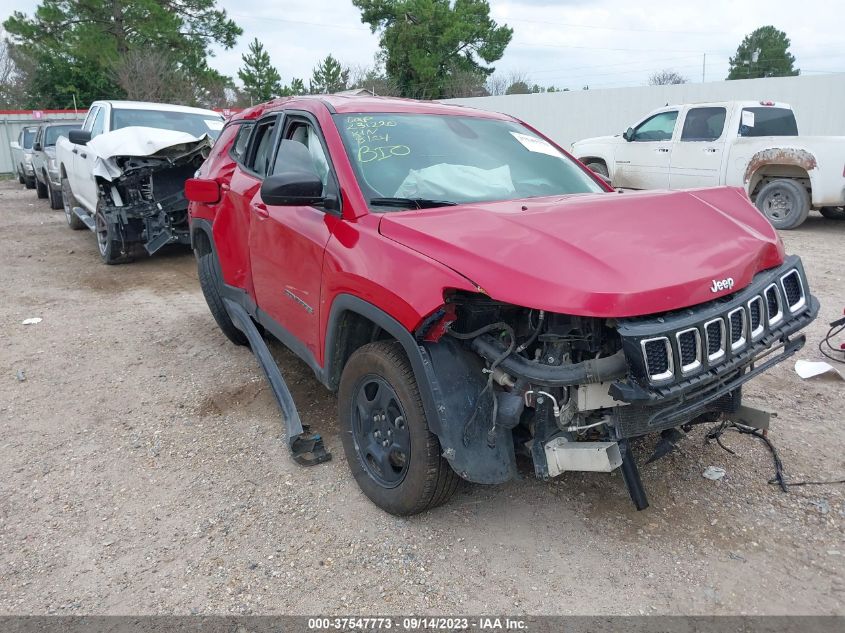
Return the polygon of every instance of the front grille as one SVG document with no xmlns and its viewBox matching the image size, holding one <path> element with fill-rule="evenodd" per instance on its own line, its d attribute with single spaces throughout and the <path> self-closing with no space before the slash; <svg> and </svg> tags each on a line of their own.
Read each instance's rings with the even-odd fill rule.
<svg viewBox="0 0 845 633">
<path fill-rule="evenodd" d="M 641 342 L 643 349 L 648 373 L 652 380 L 660 380 L 671 376 L 671 357 L 672 359 L 671 347 L 667 338 L 662 337 Z"/>
<path fill-rule="evenodd" d="M 799 277 L 797 271 L 791 271 L 783 276 L 781 280 L 787 306 L 793 311 L 803 306 L 803 301 L 804 297 L 801 282 Z"/>
<path fill-rule="evenodd" d="M 767 306 L 767 318 L 770 326 L 777 323 L 782 319 L 783 315 L 781 308 L 780 295 L 776 285 L 772 284 L 765 289 L 765 295 Z"/>
<path fill-rule="evenodd" d="M 677 333 L 677 341 L 680 364 L 682 373 L 688 373 L 698 368 L 701 363 L 701 354 L 700 335 L 697 328 L 691 328 Z"/>
<path fill-rule="evenodd" d="M 815 303 L 809 293 L 801 264 L 797 257 L 789 257 L 781 268 L 759 273 L 750 285 L 730 296 L 687 309 L 646 318 L 620 319 L 618 328 L 634 379 L 647 381 L 656 389 L 663 390 L 676 381 L 705 380 L 703 374 L 717 368 L 730 365 L 737 356 L 750 356 L 770 346 L 777 340 L 799 329 L 815 316 L 805 314 Z"/>
<path fill-rule="evenodd" d="M 725 352 L 724 349 L 725 327 L 723 319 L 715 319 L 705 324 L 705 332 L 707 343 L 708 360 L 711 362 L 723 356 Z"/>
<path fill-rule="evenodd" d="M 728 320 L 729 318 L 730 337 L 731 349 L 736 350 L 742 347 L 745 342 L 745 327 L 744 308 L 737 308 L 729 313 Z"/>
</svg>

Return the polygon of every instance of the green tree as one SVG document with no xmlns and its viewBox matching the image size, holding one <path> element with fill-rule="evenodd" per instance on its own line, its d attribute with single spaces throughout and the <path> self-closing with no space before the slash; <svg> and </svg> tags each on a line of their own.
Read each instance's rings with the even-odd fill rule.
<svg viewBox="0 0 845 633">
<path fill-rule="evenodd" d="M 243 66 L 237 73 L 244 86 L 244 91 L 256 104 L 267 101 L 282 94 L 281 78 L 278 72 L 272 65 L 269 55 L 260 41 L 256 37 L 249 45 L 249 52 L 242 56 Z"/>
<path fill-rule="evenodd" d="M 499 26 L 489 17 L 490 7 L 486 0 L 353 0 L 353 5 L 360 9 L 362 22 L 369 24 L 373 32 L 380 32 L 380 46 L 387 74 L 396 81 L 402 96 L 422 98 L 439 98 L 443 96 L 453 76 L 459 73 L 473 72 L 488 76 L 495 68 L 484 66 L 500 59 L 511 39 L 513 31 L 505 25 Z"/>
<path fill-rule="evenodd" d="M 790 46 L 790 41 L 786 34 L 772 26 L 764 26 L 757 29 L 745 37 L 739 46 L 735 56 L 730 58 L 728 80 L 767 77 L 794 76 L 800 73 L 799 69 L 794 68 L 795 57 L 788 50 Z"/>
<path fill-rule="evenodd" d="M 349 69 L 342 66 L 339 61 L 329 54 L 314 68 L 310 83 L 311 93 L 316 94 L 325 94 L 339 92 L 347 89 L 349 78 Z"/>
<path fill-rule="evenodd" d="M 219 81 L 222 76 L 207 65 L 212 43 L 231 49 L 242 31 L 212 0 L 42 0 L 32 17 L 16 10 L 4 23 L 18 67 L 29 70 L 26 79 L 28 105 L 35 107 L 68 107 L 75 95 L 78 102 L 84 104 L 96 99 L 126 96 L 115 76 L 114 69 L 125 56 L 135 51 L 166 52 L 169 64 L 198 91 L 189 100 L 197 101 L 205 86 Z"/>
</svg>

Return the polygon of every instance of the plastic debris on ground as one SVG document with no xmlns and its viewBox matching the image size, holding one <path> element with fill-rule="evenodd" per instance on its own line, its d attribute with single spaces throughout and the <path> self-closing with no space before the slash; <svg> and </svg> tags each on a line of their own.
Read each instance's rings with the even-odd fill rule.
<svg viewBox="0 0 845 633">
<path fill-rule="evenodd" d="M 43 319 L 39 317 L 31 317 L 33 318 L 28 318 L 23 320 L 22 323 L 24 325 L 31 325 L 40 323 Z"/>
<path fill-rule="evenodd" d="M 803 379 L 807 379 L 827 374 L 832 374 L 841 379 L 845 380 L 845 376 L 836 368 L 824 361 L 815 361 L 797 360 L 795 364 L 795 372 Z"/>
<path fill-rule="evenodd" d="M 715 481 L 722 479 L 725 475 L 727 471 L 723 468 L 714 466 L 709 466 L 703 471 L 702 475 L 706 478 Z"/>
</svg>

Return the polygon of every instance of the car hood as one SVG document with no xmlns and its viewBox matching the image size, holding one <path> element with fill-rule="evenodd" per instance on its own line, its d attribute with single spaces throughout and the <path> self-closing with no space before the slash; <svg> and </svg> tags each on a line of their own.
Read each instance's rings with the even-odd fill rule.
<svg viewBox="0 0 845 633">
<path fill-rule="evenodd" d="M 202 146 L 210 148 L 214 140 L 208 135 L 197 137 L 185 132 L 138 126 L 131 126 L 96 136 L 86 145 L 96 153 L 93 174 L 111 181 L 121 176 L 124 172 L 117 159 L 128 157 L 161 159 L 171 161 L 175 160 L 184 155 L 192 153 Z"/>
<path fill-rule="evenodd" d="M 609 135 L 594 137 L 583 139 L 573 143 L 573 148 L 584 144 L 603 143 L 608 143 L 615 142 L 616 139 L 621 138 L 621 135 Z"/>
<path fill-rule="evenodd" d="M 484 293 L 503 302 L 560 313 L 600 317 L 625 317 L 669 311 L 705 302 L 745 287 L 758 271 L 781 264 L 784 257 L 783 243 L 768 221 L 751 205 L 742 189 L 723 187 L 704 190 L 592 194 L 478 204 L 385 214 L 380 221 L 380 233 L 449 267 L 471 280 Z M 714 281 L 734 280 L 713 293 Z"/>
</svg>

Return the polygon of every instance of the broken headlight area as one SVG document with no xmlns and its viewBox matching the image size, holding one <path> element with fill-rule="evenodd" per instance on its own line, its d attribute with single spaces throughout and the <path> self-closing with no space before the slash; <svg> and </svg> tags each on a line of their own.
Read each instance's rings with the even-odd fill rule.
<svg viewBox="0 0 845 633">
<path fill-rule="evenodd" d="M 439 341 L 426 343 L 441 384 L 449 420 L 443 426 L 447 458 L 454 458 L 453 467 L 470 480 L 489 483 L 499 475 L 503 480 L 515 474 L 513 470 L 490 471 L 484 454 L 498 453 L 504 460 L 520 454 L 532 459 L 537 477 L 546 478 L 568 470 L 592 470 L 609 471 L 619 466 L 619 452 L 614 443 L 613 408 L 618 404 L 607 394 L 610 381 L 627 377 L 628 365 L 613 320 L 558 314 L 501 303 L 482 295 L 455 293 L 448 297 L 440 318 L 429 321 L 418 335 L 425 338 L 428 331 L 443 331 Z M 453 348 L 452 361 L 446 359 L 440 349 Z M 446 364 L 462 364 L 464 375 Z"/>
<path fill-rule="evenodd" d="M 141 243 L 150 255 L 166 245 L 173 243 L 188 244 L 190 240 L 188 222 L 188 202 L 184 195 L 184 184 L 202 164 L 208 152 L 208 144 L 202 144 L 182 154 L 165 157 L 115 157 L 114 162 L 122 174 L 110 181 L 99 179 L 99 189 L 100 207 L 107 221 L 117 225 L 125 243 Z"/>
<path fill-rule="evenodd" d="M 667 454 L 692 426 L 741 414 L 741 385 L 800 349 L 805 339 L 796 332 L 814 318 L 819 303 L 811 296 L 799 261 L 790 257 L 783 267 L 760 274 L 753 284 L 733 296 L 670 314 L 623 320 L 563 315 L 501 303 L 481 294 L 457 293 L 449 295 L 443 308 L 416 333 L 430 356 L 440 420 L 439 435 L 445 456 L 460 475 L 480 483 L 498 483 L 516 476 L 515 456 L 524 455 L 532 461 L 536 476 L 545 479 L 569 471 L 610 471 L 620 467 L 637 508 L 648 506 L 628 443 L 631 439 L 653 433 L 662 434 L 651 459 Z M 725 357 L 716 357 L 715 345 L 706 345 L 708 324 L 713 338 L 722 328 L 713 326 L 714 319 L 723 319 L 726 341 L 731 341 L 731 317 L 740 305 L 743 322 L 750 341 L 742 349 L 725 344 Z M 657 352 L 640 343 L 661 337 L 671 341 L 666 351 L 677 359 L 656 368 L 673 376 L 656 386 L 643 375 L 643 363 L 658 365 Z M 777 282 L 782 304 L 793 310 L 780 321 L 774 297 L 767 305 L 765 291 Z M 704 358 L 701 368 L 691 368 L 694 352 Z M 760 330 L 770 311 L 775 321 Z"/>
</svg>

